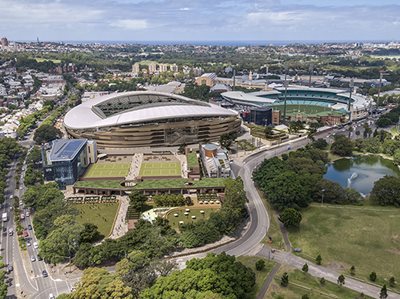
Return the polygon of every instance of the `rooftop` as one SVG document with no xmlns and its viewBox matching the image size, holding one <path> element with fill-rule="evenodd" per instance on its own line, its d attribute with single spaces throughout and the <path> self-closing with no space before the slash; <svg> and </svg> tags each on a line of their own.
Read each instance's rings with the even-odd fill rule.
<svg viewBox="0 0 400 299">
<path fill-rule="evenodd" d="M 50 153 L 50 159 L 52 162 L 61 161 L 65 161 L 72 160 L 78 153 L 87 142 L 87 140 L 85 139 L 57 139 L 52 142 L 52 147 Z"/>
<path fill-rule="evenodd" d="M 180 179 L 158 180 L 151 180 L 140 182 L 132 188 L 138 190 L 153 189 L 179 189 L 181 188 L 186 189 L 206 187 L 211 188 L 225 187 L 225 178 L 203 178 L 202 180 L 196 181 L 190 181 L 187 179 Z"/>
</svg>

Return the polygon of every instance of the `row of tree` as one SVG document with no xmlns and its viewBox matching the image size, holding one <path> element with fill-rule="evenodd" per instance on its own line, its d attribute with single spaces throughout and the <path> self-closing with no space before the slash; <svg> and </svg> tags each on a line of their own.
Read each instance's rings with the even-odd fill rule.
<svg viewBox="0 0 400 299">
<path fill-rule="evenodd" d="M 113 299 L 122 298 L 162 299 L 177 298 L 220 299 L 224 298 L 233 299 L 250 299 L 255 285 L 255 275 L 253 271 L 242 264 L 233 257 L 223 253 L 219 255 L 211 254 L 202 259 L 193 259 L 187 262 L 184 270 L 174 270 L 174 264 L 158 259 L 151 259 L 144 251 L 136 250 L 130 253 L 116 265 L 116 273 L 112 274 L 101 268 L 90 268 L 84 271 L 84 274 L 75 291 L 70 294 L 64 294 L 58 297 L 62 299 L 99 298 L 109 298 Z"/>
<path fill-rule="evenodd" d="M 15 159 L 22 154 L 23 150 L 18 144 L 15 139 L 9 138 L 2 138 L 0 141 L 0 175 L 3 179 L 0 182 L 0 203 L 2 204 L 5 199 L 4 195 L 6 186 L 6 179 L 8 171 L 8 167 L 11 162 Z"/>
</svg>

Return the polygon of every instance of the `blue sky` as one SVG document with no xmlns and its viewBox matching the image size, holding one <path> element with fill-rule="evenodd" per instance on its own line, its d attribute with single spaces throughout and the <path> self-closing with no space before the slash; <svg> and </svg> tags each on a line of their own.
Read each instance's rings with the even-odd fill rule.
<svg viewBox="0 0 400 299">
<path fill-rule="evenodd" d="M 124 40 L 128 41 L 141 40 L 261 40 L 265 41 L 288 40 L 400 40 L 400 0 L 227 0 L 57 0 L 0 0 L 0 36 L 6 36 L 12 40 L 35 40 L 37 36 L 42 40 Z"/>
</svg>

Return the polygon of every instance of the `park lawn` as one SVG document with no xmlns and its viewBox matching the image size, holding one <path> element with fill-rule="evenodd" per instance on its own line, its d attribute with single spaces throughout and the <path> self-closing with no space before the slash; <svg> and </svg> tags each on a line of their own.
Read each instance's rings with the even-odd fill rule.
<svg viewBox="0 0 400 299">
<path fill-rule="evenodd" d="M 275 277 L 264 299 L 276 299 L 280 298 L 289 299 L 298 299 L 307 294 L 310 299 L 329 299 L 333 298 L 348 299 L 357 299 L 360 294 L 345 287 L 345 285 L 341 287 L 337 284 L 326 281 L 325 285 L 321 285 L 319 281 L 320 279 L 312 276 L 299 270 L 295 270 L 283 267 L 282 267 Z M 284 272 L 288 272 L 289 284 L 286 288 L 280 285 L 281 277 Z M 371 297 L 365 296 L 366 299 Z"/>
<path fill-rule="evenodd" d="M 130 163 L 98 163 L 91 165 L 84 175 L 84 178 L 106 178 L 121 177 L 125 177 L 128 175 L 131 165 Z"/>
<path fill-rule="evenodd" d="M 260 257 L 252 256 L 240 256 L 236 258 L 239 261 L 247 267 L 252 269 L 256 276 L 256 284 L 253 292 L 252 295 L 253 298 L 256 298 L 256 296 L 260 290 L 268 275 L 272 269 L 275 264 L 275 263 L 266 259 Z M 265 261 L 265 267 L 262 271 L 257 271 L 255 267 L 255 263 L 261 259 Z"/>
<path fill-rule="evenodd" d="M 87 223 L 91 223 L 97 226 L 100 233 L 106 237 L 109 236 L 112 230 L 115 218 L 119 207 L 118 203 L 99 203 L 95 204 L 70 204 L 80 212 L 76 219 L 81 224 Z"/>
<path fill-rule="evenodd" d="M 150 176 L 155 176 L 159 177 L 166 176 L 181 176 L 181 167 L 180 162 L 142 162 L 140 170 L 139 175 L 143 177 Z"/>
<path fill-rule="evenodd" d="M 179 231 L 179 221 L 183 221 L 186 224 L 208 219 L 211 213 L 216 211 L 219 210 L 219 204 L 218 206 L 216 205 L 213 207 L 205 205 L 204 207 L 195 207 L 195 208 L 191 206 L 185 207 L 175 208 L 171 210 L 167 213 L 166 217 L 169 222 L 170 226 L 176 230 L 177 231 Z M 190 209 L 189 215 L 187 216 L 184 215 L 186 209 Z M 192 219 L 191 216 L 196 216 L 196 219 Z M 175 217 L 174 214 L 178 214 L 178 217 Z M 204 211 L 204 214 L 200 213 L 200 211 Z"/>
<path fill-rule="evenodd" d="M 289 236 L 293 246 L 303 249 L 300 255 L 313 261 L 317 255 L 321 254 L 323 264 L 345 274 L 349 274 L 350 267 L 354 265 L 356 269 L 356 277 L 367 280 L 371 272 L 375 271 L 378 277 L 377 284 L 382 285 L 393 275 L 398 282 L 400 278 L 400 212 L 399 208 L 368 206 L 357 206 L 321 205 L 313 205 L 302 212 L 303 219 L 299 230 L 290 232 Z M 396 290 L 400 290 L 398 283 Z"/>
</svg>

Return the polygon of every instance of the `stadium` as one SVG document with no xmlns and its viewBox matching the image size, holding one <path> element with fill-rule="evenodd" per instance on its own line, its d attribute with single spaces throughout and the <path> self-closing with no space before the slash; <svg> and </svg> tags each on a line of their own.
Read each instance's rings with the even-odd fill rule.
<svg viewBox="0 0 400 299">
<path fill-rule="evenodd" d="M 350 99 L 350 93 L 344 90 L 323 88 L 312 88 L 300 86 L 289 86 L 286 91 L 286 96 L 284 87 L 277 87 L 271 90 L 246 93 L 239 91 L 226 92 L 221 95 L 225 100 L 244 109 L 249 108 L 254 108 L 269 107 L 275 110 L 279 110 L 283 115 L 284 111 L 284 101 L 286 97 L 286 116 L 288 120 L 297 120 L 308 121 L 321 120 L 330 123 L 340 123 L 348 120 L 349 113 L 348 108 L 349 99 L 350 101 L 351 119 L 354 120 L 367 116 L 372 104 L 371 100 L 357 93 L 353 93 Z"/>
<path fill-rule="evenodd" d="M 96 141 L 98 149 L 115 148 L 152 147 L 162 147 L 186 145 L 219 140 L 221 135 L 240 131 L 241 120 L 237 112 L 204 102 L 173 94 L 156 92 L 140 91 L 116 93 L 99 97 L 82 103 L 68 112 L 64 119 L 64 126 L 68 134 L 74 138 L 84 138 Z"/>
</svg>

